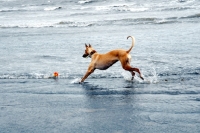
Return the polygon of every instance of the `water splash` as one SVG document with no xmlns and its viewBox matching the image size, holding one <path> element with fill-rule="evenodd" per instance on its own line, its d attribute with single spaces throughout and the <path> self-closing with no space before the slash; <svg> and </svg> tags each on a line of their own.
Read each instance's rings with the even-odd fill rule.
<svg viewBox="0 0 200 133">
<path fill-rule="evenodd" d="M 123 77 L 126 81 L 128 81 L 136 83 L 150 84 L 154 84 L 158 83 L 158 76 L 155 69 L 153 68 L 150 69 L 145 71 L 141 71 L 143 72 L 141 73 L 145 75 L 141 75 L 145 78 L 144 79 L 143 81 L 137 74 L 135 75 L 133 80 L 132 81 L 132 77 L 130 73 L 128 72 L 123 72 L 121 73 Z"/>
<path fill-rule="evenodd" d="M 74 84 L 79 84 L 81 80 L 81 78 L 76 78 L 74 79 L 69 83 Z"/>
<path fill-rule="evenodd" d="M 153 69 L 150 69 L 150 73 L 148 77 L 145 77 L 145 80 L 150 82 L 151 83 L 156 84 L 154 83 L 158 83 L 158 76 L 156 71 L 155 68 L 151 68 Z"/>
</svg>

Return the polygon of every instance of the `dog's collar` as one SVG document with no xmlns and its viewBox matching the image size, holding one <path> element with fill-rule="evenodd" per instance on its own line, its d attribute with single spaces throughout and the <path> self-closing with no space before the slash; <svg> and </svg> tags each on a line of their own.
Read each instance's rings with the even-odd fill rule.
<svg viewBox="0 0 200 133">
<path fill-rule="evenodd" d="M 96 54 L 96 51 L 94 50 L 92 50 L 89 55 L 90 59 L 95 52 Z"/>
</svg>

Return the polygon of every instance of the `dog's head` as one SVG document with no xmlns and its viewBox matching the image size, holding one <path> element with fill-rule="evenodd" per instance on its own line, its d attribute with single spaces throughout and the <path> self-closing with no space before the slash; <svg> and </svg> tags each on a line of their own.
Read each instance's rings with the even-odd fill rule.
<svg viewBox="0 0 200 133">
<path fill-rule="evenodd" d="M 92 47 L 89 43 L 89 45 L 85 44 L 85 49 L 86 47 L 85 52 L 82 57 L 86 58 L 87 57 L 91 57 L 91 55 L 92 55 L 96 52 Z"/>
</svg>

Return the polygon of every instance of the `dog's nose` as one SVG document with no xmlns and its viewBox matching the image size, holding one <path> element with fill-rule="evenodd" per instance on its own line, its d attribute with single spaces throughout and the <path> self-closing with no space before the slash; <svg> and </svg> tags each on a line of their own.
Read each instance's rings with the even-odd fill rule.
<svg viewBox="0 0 200 133">
<path fill-rule="evenodd" d="M 88 56 L 85 54 L 84 53 L 82 57 L 84 57 L 84 58 Z"/>
</svg>

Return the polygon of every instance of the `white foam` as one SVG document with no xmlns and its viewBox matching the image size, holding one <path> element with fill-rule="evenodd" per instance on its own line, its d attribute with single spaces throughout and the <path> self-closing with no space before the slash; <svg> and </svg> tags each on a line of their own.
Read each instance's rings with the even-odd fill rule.
<svg viewBox="0 0 200 133">
<path fill-rule="evenodd" d="M 142 7 L 140 8 L 129 8 L 128 11 L 135 12 L 140 12 L 148 10 L 149 8 Z"/>
<path fill-rule="evenodd" d="M 77 2 L 80 4 L 83 4 L 91 2 L 90 0 L 82 0 Z"/>
<path fill-rule="evenodd" d="M 155 69 L 153 68 L 151 68 L 149 73 L 149 71 L 141 71 L 141 73 L 145 74 L 141 76 L 145 79 L 143 81 L 137 74 L 136 72 L 136 76 L 135 74 L 134 78 L 132 81 L 132 77 L 130 73 L 128 72 L 123 72 L 121 73 L 125 80 L 129 82 L 141 83 L 146 84 L 154 84 L 158 83 L 158 76 Z"/>
<path fill-rule="evenodd" d="M 152 74 L 153 75 L 149 77 L 149 81 L 152 83 L 158 83 L 158 76 L 156 72 L 155 68 L 152 68 L 151 72 Z"/>
<path fill-rule="evenodd" d="M 76 78 L 74 79 L 69 83 L 74 84 L 79 84 L 81 80 L 80 78 Z"/>
<path fill-rule="evenodd" d="M 136 12 L 140 12 L 144 11 L 149 10 L 149 8 L 144 6 L 138 6 L 134 4 L 136 3 L 128 4 L 124 3 L 122 4 L 108 5 L 104 6 L 106 5 L 102 6 L 96 6 L 95 8 L 98 12 L 99 10 L 108 11 L 113 10 L 117 11 L 115 10 L 120 11 L 125 11 Z"/>
<path fill-rule="evenodd" d="M 63 8 L 61 7 L 47 7 L 43 9 L 46 11 L 51 11 Z"/>
<path fill-rule="evenodd" d="M 104 10 L 103 11 L 107 10 L 111 10 L 112 9 L 108 6 L 97 6 L 94 8 L 98 11 Z"/>
<path fill-rule="evenodd" d="M 131 77 L 132 78 L 130 74 L 131 73 L 123 72 L 121 73 L 125 80 L 127 81 L 131 81 Z"/>
</svg>

